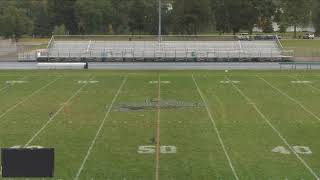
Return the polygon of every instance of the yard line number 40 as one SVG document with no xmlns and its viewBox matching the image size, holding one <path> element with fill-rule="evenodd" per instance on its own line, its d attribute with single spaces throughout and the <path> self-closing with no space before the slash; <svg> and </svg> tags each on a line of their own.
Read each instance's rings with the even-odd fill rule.
<svg viewBox="0 0 320 180">
<path fill-rule="evenodd" d="M 292 148 L 296 153 L 301 154 L 309 155 L 313 153 L 312 152 L 310 148 L 305 146 L 292 146 Z M 287 154 L 291 154 L 291 151 L 287 148 L 283 146 L 279 146 L 275 147 L 273 150 L 272 148 L 272 152 L 276 153 Z"/>
</svg>

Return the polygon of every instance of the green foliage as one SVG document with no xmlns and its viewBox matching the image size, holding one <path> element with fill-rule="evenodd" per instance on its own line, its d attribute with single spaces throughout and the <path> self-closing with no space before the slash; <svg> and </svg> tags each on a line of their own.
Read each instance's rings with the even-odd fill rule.
<svg viewBox="0 0 320 180">
<path fill-rule="evenodd" d="M 49 16 L 50 26 L 52 29 L 56 26 L 61 26 L 59 25 L 65 24 L 66 28 L 70 33 L 70 34 L 74 34 L 78 33 L 78 21 L 76 17 L 75 11 L 76 5 L 75 5 L 77 0 L 41 0 L 43 1 L 47 1 L 48 5 L 48 10 Z"/>
<path fill-rule="evenodd" d="M 131 0 L 130 6 L 129 9 L 129 13 L 130 15 L 128 24 L 131 32 L 134 34 L 136 31 L 140 34 L 148 29 L 150 30 L 148 31 L 152 31 L 152 29 L 150 29 L 150 25 L 154 26 L 158 25 L 156 23 L 158 22 L 156 18 L 157 5 L 154 0 L 154 2 L 143 0 Z"/>
<path fill-rule="evenodd" d="M 310 24 L 312 2 L 312 1 L 313 0 L 282 0 L 282 2 L 281 6 L 283 11 L 282 18 L 282 23 L 284 23 L 288 25 L 294 26 L 295 31 L 294 36 L 295 38 L 296 36 L 296 28 L 300 26 L 301 27 L 303 27 Z"/>
<path fill-rule="evenodd" d="M 114 32 L 112 24 L 109 24 L 108 27 L 108 34 L 114 34 Z"/>
<path fill-rule="evenodd" d="M 210 20 L 209 18 L 211 14 L 210 4 L 209 0 L 196 0 L 198 1 L 190 0 L 176 0 L 173 5 L 174 10 L 173 14 L 174 22 L 174 31 L 183 34 L 196 34 L 200 31 L 202 27 L 208 24 Z"/>
<path fill-rule="evenodd" d="M 107 27 L 110 22 L 111 17 L 110 16 L 109 12 L 111 11 L 111 6 L 110 1 L 106 0 L 90 0 L 92 1 L 84 0 L 78 0 L 75 5 L 75 10 L 76 16 L 78 20 L 78 24 L 79 32 L 82 34 L 104 33 L 108 31 Z"/>
<path fill-rule="evenodd" d="M 124 0 L 111 0 L 111 4 L 112 8 L 110 12 L 112 18 L 111 19 L 111 23 L 113 27 L 115 33 L 120 34 L 128 34 L 129 30 L 129 17 L 128 8 L 130 5 L 130 1 Z"/>
<path fill-rule="evenodd" d="M 55 26 L 54 29 L 53 34 L 56 35 L 65 35 L 66 34 L 66 30 L 65 25 L 61 25 L 59 26 Z"/>
<path fill-rule="evenodd" d="M 279 32 L 281 33 L 285 33 L 288 27 L 287 24 L 283 23 L 281 23 L 279 27 Z"/>
<path fill-rule="evenodd" d="M 18 0 L 2 0 L 0 4 L 1 35 L 18 37 L 22 35 L 27 34 L 38 36 L 50 36 L 54 33 L 73 34 L 157 34 L 158 30 L 158 0 L 38 0 L 34 1 Z M 284 32 L 288 26 L 301 27 L 309 25 L 312 21 L 318 33 L 320 32 L 320 0 L 211 0 L 162 0 L 162 34 L 196 34 L 204 32 L 208 32 L 217 31 L 221 33 L 237 33 L 241 31 L 245 31 L 252 33 L 253 28 L 257 26 L 265 32 L 273 32 L 272 23 L 277 22 L 280 26 L 280 31 Z"/>
<path fill-rule="evenodd" d="M 274 32 L 273 25 L 272 27 L 272 22 L 270 18 L 267 18 L 265 22 L 265 24 L 262 28 L 263 32 L 266 33 L 270 33 Z"/>
<path fill-rule="evenodd" d="M 40 36 L 49 36 L 52 32 L 49 21 L 50 19 L 47 5 L 47 1 L 36 1 L 38 2 L 33 2 L 32 7 L 33 16 L 32 17 L 34 24 L 33 34 Z"/>
<path fill-rule="evenodd" d="M 27 16 L 26 11 L 22 9 L 18 9 L 17 7 L 9 5 L 8 7 L 4 9 L 1 13 L 0 20 L 0 34 L 5 37 L 8 38 L 13 38 L 17 39 L 21 37 L 22 35 L 31 33 L 33 24 L 32 23 L 31 19 Z"/>
<path fill-rule="evenodd" d="M 245 30 L 251 32 L 256 23 L 259 27 L 264 28 L 259 24 L 263 21 L 271 18 L 275 13 L 275 9 L 276 7 L 272 0 L 240 0 L 236 1 L 228 0 L 217 0 L 216 4 L 217 8 L 215 14 L 217 25 L 217 30 L 223 32 L 228 32 L 233 31 L 231 32 L 236 33 L 241 30 Z"/>
<path fill-rule="evenodd" d="M 320 35 L 320 1 L 318 0 L 314 0 L 313 2 L 312 17 L 312 21 L 316 30 L 316 34 L 319 35 Z"/>
</svg>

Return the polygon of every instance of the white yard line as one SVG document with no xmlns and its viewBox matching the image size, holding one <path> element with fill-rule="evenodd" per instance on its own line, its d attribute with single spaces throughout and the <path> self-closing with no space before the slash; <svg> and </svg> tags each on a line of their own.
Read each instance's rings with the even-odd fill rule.
<svg viewBox="0 0 320 180">
<path fill-rule="evenodd" d="M 226 149 L 223 141 L 219 131 L 216 125 L 216 123 L 210 110 L 208 106 L 208 104 L 205 97 L 199 87 L 193 75 L 192 74 L 192 78 L 194 83 L 201 98 L 205 106 L 209 117 L 211 121 L 217 135 L 221 146 L 228 161 L 230 167 L 236 180 L 239 180 L 239 178 L 236 172 L 232 162 Z"/>
<path fill-rule="evenodd" d="M 10 86 L 8 83 L 7 85 L 1 88 L 0 91 L 0 92 L 6 89 Z"/>
<path fill-rule="evenodd" d="M 283 142 L 292 152 L 297 158 L 316 179 L 319 180 L 319 177 L 312 169 L 304 160 L 304 159 L 300 157 L 300 156 L 293 148 L 284 137 L 273 125 L 270 121 L 262 112 L 250 98 L 244 94 L 244 92 L 240 89 L 233 83 L 231 83 L 234 89 L 248 102 L 263 119 L 272 129 L 279 137 Z M 227 79 L 229 80 L 230 79 L 226 77 L 226 79 Z"/>
<path fill-rule="evenodd" d="M 21 78 L 26 77 L 30 77 L 35 75 L 18 74 L 0 74 L 0 77 L 23 77 Z"/>
<path fill-rule="evenodd" d="M 16 108 L 20 105 L 22 104 L 38 93 L 49 86 L 55 82 L 62 77 L 59 77 L 55 79 L 44 86 L 35 91 L 31 94 L 22 100 L 18 102 L 12 106 L 3 113 L 0 115 L 0 119 L 4 117 L 7 114 Z"/>
<path fill-rule="evenodd" d="M 80 93 L 82 89 L 88 85 L 89 84 L 84 84 L 64 103 L 62 105 L 49 119 L 33 136 L 32 137 L 25 145 L 24 147 L 25 147 L 29 146 L 36 137 L 51 123 L 58 114 L 62 111 L 66 104 L 68 104 Z M 93 78 L 94 77 L 90 78 L 93 79 Z"/>
<path fill-rule="evenodd" d="M 78 180 L 81 173 L 89 156 L 90 155 L 93 148 L 97 139 L 98 138 L 103 127 L 105 123 L 105 122 L 108 118 L 111 111 L 113 107 L 113 105 L 117 99 L 121 91 L 127 80 L 127 77 L 125 77 L 122 82 L 110 105 L 109 107 L 108 105 L 108 109 L 103 120 L 102 121 L 99 128 L 96 133 L 96 134 L 91 143 L 88 149 L 87 153 L 82 162 L 80 167 L 77 172 L 75 179 L 76 180 Z"/>
<path fill-rule="evenodd" d="M 160 74 L 158 74 L 158 80 L 157 87 L 158 85 L 157 92 L 157 111 L 156 129 L 156 151 L 155 155 L 156 161 L 155 176 L 155 180 L 159 180 L 160 161 L 160 122 L 161 104 L 161 81 Z"/>
<path fill-rule="evenodd" d="M 320 117 L 319 117 L 311 111 L 306 107 L 299 101 L 290 96 L 286 93 L 273 85 L 269 82 L 263 78 L 257 75 L 257 77 L 263 81 L 267 84 L 272 88 L 277 91 L 281 94 L 287 98 L 301 107 L 304 111 L 308 113 L 312 116 L 319 121 L 320 121 Z"/>
</svg>

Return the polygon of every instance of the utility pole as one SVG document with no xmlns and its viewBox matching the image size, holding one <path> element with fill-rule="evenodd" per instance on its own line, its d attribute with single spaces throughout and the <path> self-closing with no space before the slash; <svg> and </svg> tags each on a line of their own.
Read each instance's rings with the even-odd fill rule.
<svg viewBox="0 0 320 180">
<path fill-rule="evenodd" d="M 159 14 L 159 25 L 158 30 L 159 30 L 158 34 L 158 38 L 159 46 L 162 40 L 162 36 L 161 38 L 162 34 L 162 22 L 161 24 L 162 18 L 162 6 L 161 8 L 162 5 L 161 0 L 158 0 L 159 5 L 158 3 L 159 8 L 158 6 L 159 10 L 158 8 Z"/>
</svg>

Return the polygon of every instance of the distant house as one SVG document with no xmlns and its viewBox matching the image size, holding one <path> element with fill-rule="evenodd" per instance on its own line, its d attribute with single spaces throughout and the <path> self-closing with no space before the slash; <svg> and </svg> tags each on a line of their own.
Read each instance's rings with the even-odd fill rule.
<svg viewBox="0 0 320 180">
<path fill-rule="evenodd" d="M 315 32 L 315 29 L 313 25 L 310 25 L 306 27 L 298 27 L 297 30 L 299 32 Z M 279 30 L 279 26 L 278 24 L 274 22 L 273 25 L 274 32 L 275 31 L 279 31 L 280 29 Z M 257 27 L 256 26 L 253 30 L 253 32 L 262 32 L 262 29 L 261 29 Z M 287 28 L 287 32 L 294 32 L 294 27 L 292 26 Z"/>
<path fill-rule="evenodd" d="M 166 10 L 171 11 L 173 10 L 173 1 L 166 1 L 168 2 L 164 2 L 164 7 L 165 5 Z"/>
</svg>

